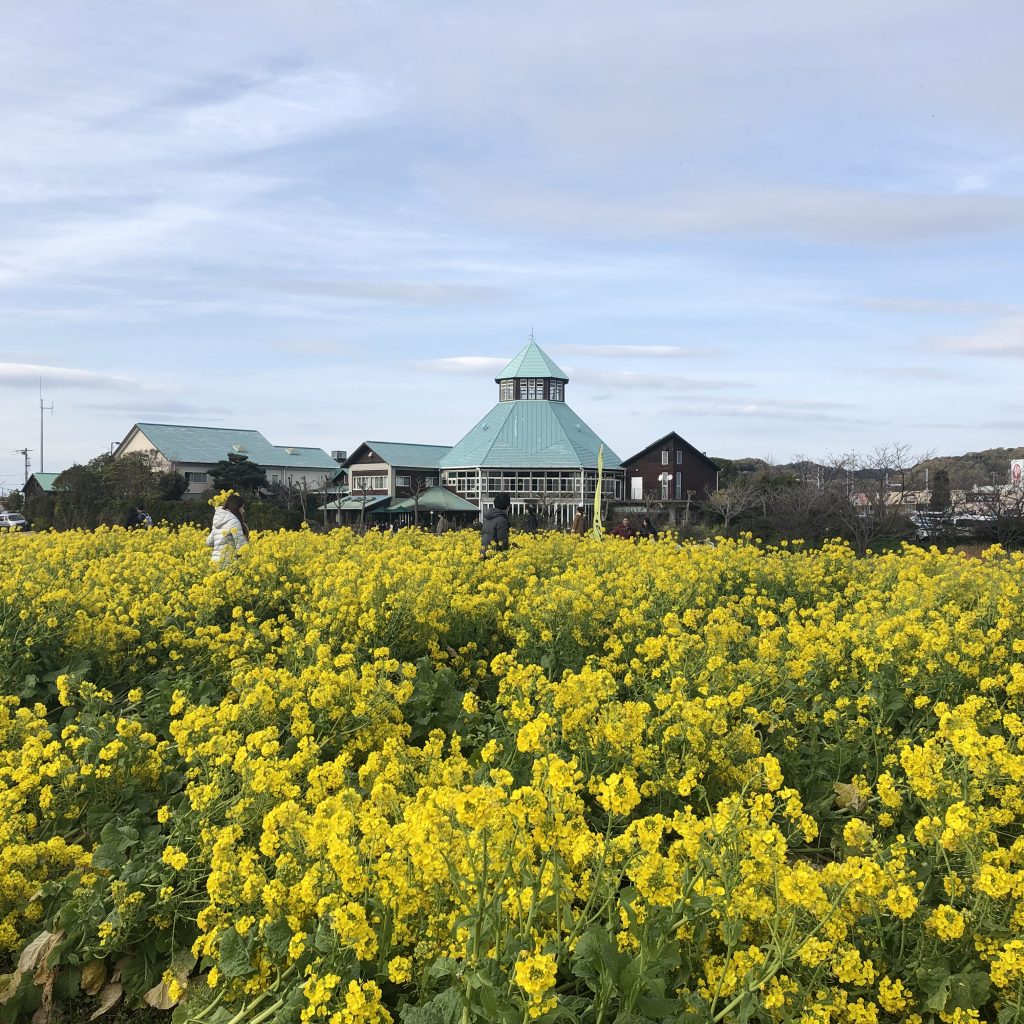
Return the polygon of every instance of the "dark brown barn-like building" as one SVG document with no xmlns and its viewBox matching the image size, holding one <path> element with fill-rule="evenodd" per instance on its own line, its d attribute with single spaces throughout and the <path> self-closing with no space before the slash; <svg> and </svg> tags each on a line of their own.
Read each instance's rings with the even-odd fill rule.
<svg viewBox="0 0 1024 1024">
<path fill-rule="evenodd" d="M 719 470 L 717 464 L 682 438 L 678 433 L 671 432 L 623 462 L 627 500 L 639 500 L 652 496 L 662 500 L 685 501 L 689 491 L 699 500 L 716 490 Z"/>
</svg>

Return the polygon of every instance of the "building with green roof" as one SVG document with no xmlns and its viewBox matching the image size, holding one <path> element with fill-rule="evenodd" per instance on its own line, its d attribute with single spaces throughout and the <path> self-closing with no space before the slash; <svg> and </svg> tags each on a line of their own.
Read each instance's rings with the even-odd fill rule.
<svg viewBox="0 0 1024 1024">
<path fill-rule="evenodd" d="M 53 483 L 60 474 L 56 473 L 36 472 L 31 475 L 22 488 L 22 493 L 27 497 L 36 497 L 53 491 Z"/>
<path fill-rule="evenodd" d="M 532 339 L 494 379 L 498 385 L 498 403 L 438 462 L 444 487 L 483 507 L 491 506 L 493 495 L 503 491 L 511 495 L 513 513 L 524 514 L 531 506 L 561 522 L 570 521 L 577 505 L 593 504 L 597 485 L 599 452 L 603 462 L 602 500 L 610 501 L 622 498 L 623 472 L 619 458 L 564 400 L 569 378 Z"/>
<path fill-rule="evenodd" d="M 264 468 L 270 483 L 321 490 L 337 476 L 340 467 L 338 462 L 321 449 L 301 446 L 279 446 L 271 444 L 258 430 L 152 423 L 136 423 L 113 452 L 117 458 L 134 452 L 148 455 L 154 470 L 182 472 L 190 486 L 186 496 L 196 497 L 210 487 L 209 470 L 232 454 L 243 455 L 251 462 Z"/>
<path fill-rule="evenodd" d="M 449 446 L 395 442 L 363 441 L 342 464 L 349 474 L 349 499 L 335 506 L 336 522 L 354 525 L 359 521 L 365 525 L 366 515 L 382 515 L 406 499 L 421 497 L 431 490 L 435 501 L 439 500 L 439 462 L 451 450 Z M 413 500 L 413 518 L 418 519 L 421 512 L 435 511 Z M 408 511 L 403 505 L 397 512 Z"/>
</svg>

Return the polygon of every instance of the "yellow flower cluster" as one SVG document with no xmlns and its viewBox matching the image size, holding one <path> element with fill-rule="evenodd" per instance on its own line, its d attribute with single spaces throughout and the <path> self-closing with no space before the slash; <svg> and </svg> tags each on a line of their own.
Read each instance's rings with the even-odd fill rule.
<svg viewBox="0 0 1024 1024">
<path fill-rule="evenodd" d="M 220 491 L 207 501 L 212 508 L 220 508 L 226 503 L 227 499 L 233 495 L 238 493 L 231 488 Z"/>
<path fill-rule="evenodd" d="M 820 1024 L 1024 1019 L 1024 558 L 993 549 L 980 559 L 914 548 L 859 559 L 845 546 L 766 548 L 748 540 L 682 548 L 667 538 L 634 546 L 554 535 L 525 538 L 502 558 L 481 562 L 471 535 L 254 534 L 247 558 L 215 572 L 197 529 L 0 537 L 0 955 L 11 962 L 42 932 L 61 936 L 51 963 L 123 963 L 128 996 L 188 1001 L 201 1020 L 204 1000 L 228 1005 L 235 1020 L 298 1019 L 336 1024 L 421 1019 L 751 1019 Z"/>
</svg>

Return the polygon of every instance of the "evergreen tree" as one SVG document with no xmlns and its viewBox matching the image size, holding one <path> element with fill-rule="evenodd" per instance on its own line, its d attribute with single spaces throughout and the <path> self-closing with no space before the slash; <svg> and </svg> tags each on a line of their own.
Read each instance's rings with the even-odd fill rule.
<svg viewBox="0 0 1024 1024">
<path fill-rule="evenodd" d="M 257 464 L 249 461 L 248 456 L 236 453 L 228 453 L 227 459 L 219 462 L 210 469 L 208 474 L 212 481 L 216 490 L 220 491 L 231 489 L 243 495 L 253 495 L 257 490 L 269 488 L 265 469 Z"/>
<path fill-rule="evenodd" d="M 931 494 L 928 508 L 933 511 L 944 511 L 950 508 L 951 500 L 951 491 L 948 469 L 936 469 L 933 476 Z"/>
</svg>

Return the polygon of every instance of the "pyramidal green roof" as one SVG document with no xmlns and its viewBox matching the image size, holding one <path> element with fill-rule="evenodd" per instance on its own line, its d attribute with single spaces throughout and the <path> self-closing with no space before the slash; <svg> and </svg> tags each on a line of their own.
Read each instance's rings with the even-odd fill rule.
<svg viewBox="0 0 1024 1024">
<path fill-rule="evenodd" d="M 532 338 L 527 344 L 512 360 L 494 380 L 498 381 L 514 378 L 552 378 L 567 382 L 569 378 L 543 351 Z"/>
<path fill-rule="evenodd" d="M 552 469 L 561 468 L 595 468 L 602 441 L 566 403 L 540 400 L 501 401 L 456 444 L 440 462 L 441 469 L 485 467 Z M 615 452 L 604 446 L 604 467 L 611 469 L 621 468 L 621 462 Z"/>
</svg>

